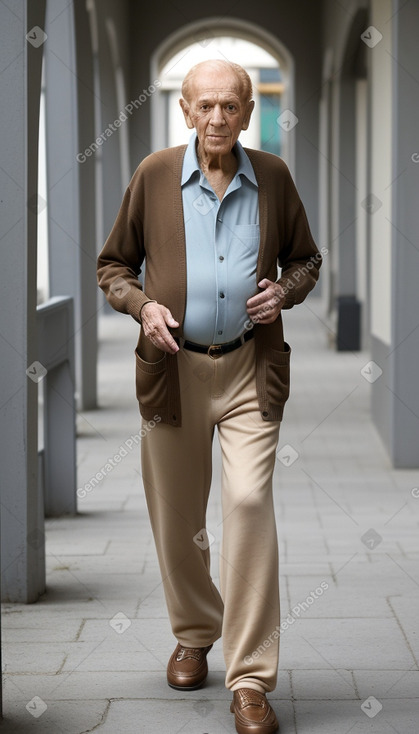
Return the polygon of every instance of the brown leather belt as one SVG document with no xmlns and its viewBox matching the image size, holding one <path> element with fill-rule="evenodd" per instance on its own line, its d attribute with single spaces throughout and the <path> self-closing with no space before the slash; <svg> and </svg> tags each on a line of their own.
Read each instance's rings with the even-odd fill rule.
<svg viewBox="0 0 419 734">
<path fill-rule="evenodd" d="M 194 343 L 187 340 L 179 339 L 174 340 L 182 347 L 191 351 L 208 354 L 212 359 L 216 359 L 225 354 L 235 350 L 254 337 L 254 330 L 249 328 L 242 337 L 230 342 L 223 344 L 213 344 L 208 346 Z"/>
</svg>

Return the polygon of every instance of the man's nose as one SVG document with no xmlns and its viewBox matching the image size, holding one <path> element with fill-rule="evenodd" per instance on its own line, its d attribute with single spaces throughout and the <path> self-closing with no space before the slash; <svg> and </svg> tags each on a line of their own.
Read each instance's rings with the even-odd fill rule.
<svg viewBox="0 0 419 734">
<path fill-rule="evenodd" d="M 216 104 L 213 109 L 212 115 L 211 118 L 211 123 L 214 125 L 224 125 L 225 123 L 223 112 L 222 108 L 220 104 Z"/>
</svg>

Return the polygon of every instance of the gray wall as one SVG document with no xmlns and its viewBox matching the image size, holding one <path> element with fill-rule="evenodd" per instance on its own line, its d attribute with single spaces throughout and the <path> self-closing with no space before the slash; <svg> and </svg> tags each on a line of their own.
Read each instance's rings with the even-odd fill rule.
<svg viewBox="0 0 419 734">
<path fill-rule="evenodd" d="M 418 242 L 419 220 L 418 210 L 419 190 L 418 136 L 419 122 L 418 74 L 419 64 L 418 30 L 419 26 L 419 3 L 412 0 L 406 3 L 396 0 L 393 7 L 395 14 L 393 20 L 393 48 L 399 62 L 393 65 L 393 162 L 392 211 L 393 237 L 392 246 L 392 349 L 389 357 L 392 367 L 392 380 L 388 387 L 392 409 L 391 442 L 390 452 L 395 466 L 404 467 L 419 467 L 419 400 L 418 377 L 419 353 L 419 291 L 418 287 L 419 265 L 419 249 Z"/>
<path fill-rule="evenodd" d="M 342 65 L 347 36 L 357 10 L 368 8 L 368 0 L 337 0 L 324 0 L 323 4 L 322 25 L 322 40 L 323 51 L 327 48 L 333 48 L 337 59 L 337 67 Z"/>
<path fill-rule="evenodd" d="M 338 3 L 334 0 L 325 0 L 323 18 L 322 53 L 332 55 L 332 75 L 329 80 L 331 100 L 330 136 L 331 140 L 331 161 L 328 165 L 329 185 L 331 189 L 329 218 L 330 228 L 328 235 L 329 246 L 338 254 L 337 260 L 332 253 L 331 259 L 338 263 L 332 285 L 332 308 L 336 306 L 335 299 L 341 296 L 355 296 L 357 291 L 356 272 L 356 224 L 359 213 L 357 185 L 356 154 L 356 79 L 366 78 L 366 63 L 365 46 L 359 37 L 368 25 L 367 0 L 344 0 Z M 345 342 L 345 334 L 339 333 L 338 339 Z"/>
<path fill-rule="evenodd" d="M 107 21 L 111 21 L 115 29 L 118 60 L 124 77 L 126 92 L 126 100 L 124 104 L 130 100 L 131 71 L 129 45 L 135 39 L 130 38 L 130 26 L 132 26 L 132 10 L 130 10 L 128 0 L 96 0 L 99 43 L 100 89 L 100 118 L 98 134 L 103 133 L 107 126 L 114 123 L 121 111 L 117 98 L 114 62 L 113 53 L 107 28 Z M 123 192 L 130 179 L 122 181 L 122 175 L 120 157 L 120 142 L 121 128 L 109 137 L 99 151 L 102 162 L 102 236 L 106 238 L 114 222 L 121 203 Z M 123 125 L 130 125 L 126 121 Z"/>
<path fill-rule="evenodd" d="M 370 337 L 371 359 L 383 370 L 382 374 L 371 386 L 373 420 L 395 467 L 411 468 L 419 466 L 419 391 L 417 387 L 417 366 L 419 362 L 419 292 L 417 285 L 419 270 L 419 254 L 418 239 L 419 221 L 417 203 L 419 196 L 419 175 L 417 131 L 419 127 L 419 106 L 418 89 L 419 47 L 417 41 L 417 30 L 419 26 L 419 3 L 414 0 L 393 0 L 382 30 L 391 28 L 393 63 L 388 83 L 392 84 L 391 109 L 391 210 L 388 217 L 391 222 L 391 270 L 389 282 L 377 283 L 387 304 L 391 304 L 391 333 L 388 344 L 374 334 Z M 370 7 L 366 0 L 324 0 L 323 49 L 333 48 L 335 73 L 340 75 L 349 31 L 359 9 Z M 344 158 L 333 160 L 338 169 L 335 178 L 339 205 L 337 231 L 342 232 L 346 224 L 344 201 L 348 202 L 355 182 L 350 159 L 342 166 Z M 354 264 L 349 256 L 352 252 L 350 238 L 340 235 L 336 243 L 339 248 L 339 268 L 335 282 L 337 294 L 344 293 L 351 284 Z M 381 152 L 373 153 L 374 130 L 370 119 L 368 165 L 370 178 Z M 332 121 L 332 135 L 343 131 L 342 121 L 337 114 L 343 108 L 337 104 Z M 369 73 L 370 117 L 373 79 Z M 371 264 L 371 273 L 379 265 L 376 255 Z M 370 225 L 369 250 L 375 242 Z M 351 144 L 351 134 L 346 137 L 348 148 Z M 347 183 L 341 183 L 342 173 L 347 177 Z M 353 68 L 353 75 L 359 74 L 359 69 Z M 338 90 L 342 101 L 342 84 Z M 366 16 L 366 27 L 372 20 Z M 347 194 L 342 196 L 346 186 Z"/>
</svg>

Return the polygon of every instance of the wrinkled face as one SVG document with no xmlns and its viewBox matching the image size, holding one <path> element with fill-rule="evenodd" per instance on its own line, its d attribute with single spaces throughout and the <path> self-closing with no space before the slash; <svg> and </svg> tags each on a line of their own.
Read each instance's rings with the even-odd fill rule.
<svg viewBox="0 0 419 734">
<path fill-rule="evenodd" d="M 237 140 L 241 131 L 247 129 L 255 102 L 245 102 L 240 93 L 240 82 L 234 73 L 227 72 L 212 68 L 200 69 L 192 78 L 190 90 L 190 100 L 186 101 L 181 98 L 180 102 L 188 127 L 196 129 L 200 146 L 208 156 L 229 154 Z"/>
</svg>

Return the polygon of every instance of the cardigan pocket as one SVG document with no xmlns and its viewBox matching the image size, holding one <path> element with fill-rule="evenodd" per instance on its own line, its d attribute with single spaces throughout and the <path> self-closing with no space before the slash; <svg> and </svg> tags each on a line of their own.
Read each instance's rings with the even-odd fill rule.
<svg viewBox="0 0 419 734">
<path fill-rule="evenodd" d="M 290 365 L 291 347 L 284 341 L 284 350 L 282 351 L 269 347 L 266 354 L 266 389 L 269 403 L 279 406 L 283 406 L 289 397 L 290 387 Z"/>
<path fill-rule="evenodd" d="M 136 395 L 140 406 L 157 409 L 162 408 L 166 405 L 167 397 L 166 354 L 156 362 L 148 362 L 141 358 L 136 348 L 135 352 L 136 360 Z"/>
</svg>

